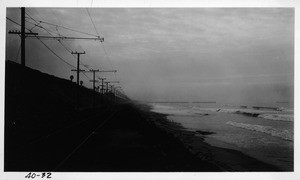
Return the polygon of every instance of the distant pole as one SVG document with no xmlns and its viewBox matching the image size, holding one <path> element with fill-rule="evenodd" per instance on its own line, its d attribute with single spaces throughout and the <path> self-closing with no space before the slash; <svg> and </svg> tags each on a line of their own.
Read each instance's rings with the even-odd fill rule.
<svg viewBox="0 0 300 180">
<path fill-rule="evenodd" d="M 106 84 L 106 93 L 108 93 L 108 86 L 109 82 L 105 82 Z"/>
<path fill-rule="evenodd" d="M 97 78 L 101 80 L 101 91 L 100 89 L 101 94 L 104 94 L 104 80 L 107 78 Z"/>
<path fill-rule="evenodd" d="M 111 91 L 112 95 L 111 93 L 113 101 L 116 102 L 116 95 L 115 94 L 116 90 L 113 85 L 112 87 L 111 85 Z"/>
<path fill-rule="evenodd" d="M 77 52 L 71 52 L 71 54 L 77 54 L 77 71 L 76 69 L 77 73 L 77 85 L 79 85 L 79 76 L 80 68 L 79 70 L 80 66 L 79 68 L 80 60 L 80 54 L 85 54 L 85 50 L 84 52 L 79 52 L 75 51 Z"/>
<path fill-rule="evenodd" d="M 21 7 L 21 65 L 24 66 L 25 66 L 25 7 Z"/>
<path fill-rule="evenodd" d="M 93 80 L 89 80 L 93 82 L 93 106 L 95 109 L 95 92 L 96 94 L 95 89 L 95 82 L 99 82 L 96 80 L 95 79 L 95 73 L 100 71 L 98 70 L 94 70 L 92 69 L 89 71 L 93 73 Z"/>
<path fill-rule="evenodd" d="M 80 60 L 80 54 L 77 54 L 77 85 L 79 85 L 79 66 L 80 62 L 79 64 Z M 73 55 L 73 52 L 72 53 Z"/>
<path fill-rule="evenodd" d="M 93 72 L 93 108 L 95 108 L 95 92 L 96 94 L 95 89 L 95 71 L 91 71 Z"/>
<path fill-rule="evenodd" d="M 97 71 L 93 70 L 92 73 L 93 71 L 93 91 L 95 91 L 95 72 Z"/>
<path fill-rule="evenodd" d="M 102 85 L 101 90 L 102 94 L 104 94 L 104 79 L 101 79 L 102 82 L 101 87 Z"/>
<path fill-rule="evenodd" d="M 110 97 L 111 101 L 114 101 L 113 90 L 113 85 L 110 85 Z"/>
</svg>

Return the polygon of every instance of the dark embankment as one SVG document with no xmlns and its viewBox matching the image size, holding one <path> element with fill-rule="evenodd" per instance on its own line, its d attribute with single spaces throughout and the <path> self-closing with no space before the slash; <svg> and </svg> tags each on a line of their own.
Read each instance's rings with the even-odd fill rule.
<svg viewBox="0 0 300 180">
<path fill-rule="evenodd" d="M 148 114 L 138 109 L 131 102 L 111 102 L 109 97 L 96 96 L 96 108 L 92 108 L 93 100 L 93 92 L 86 88 L 77 86 L 68 80 L 62 79 L 28 68 L 24 68 L 7 60 L 6 64 L 5 81 L 5 126 L 4 171 L 51 171 L 110 172 L 122 172 L 131 171 L 135 172 L 164 171 L 221 171 L 218 167 L 205 160 L 200 160 L 190 153 L 177 138 L 157 126 L 155 119 L 147 118 Z M 79 109 L 77 109 L 77 90 L 79 94 Z M 164 118 L 157 114 L 157 118 Z"/>
</svg>

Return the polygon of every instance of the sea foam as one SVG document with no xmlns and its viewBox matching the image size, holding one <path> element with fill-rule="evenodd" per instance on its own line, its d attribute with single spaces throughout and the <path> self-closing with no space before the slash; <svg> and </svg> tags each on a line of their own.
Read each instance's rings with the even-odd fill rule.
<svg viewBox="0 0 300 180">
<path fill-rule="evenodd" d="M 258 115 L 258 117 L 266 119 L 274 120 L 283 121 L 288 121 L 293 122 L 294 116 L 290 114 L 260 114 L 262 115 Z"/>
<path fill-rule="evenodd" d="M 279 130 L 274 128 L 270 126 L 266 126 L 251 124 L 241 123 L 230 121 L 229 120 L 226 124 L 236 127 L 246 129 L 248 130 L 260 132 L 271 135 L 271 136 L 278 137 L 285 140 L 293 141 L 293 132 L 292 132 L 288 130 Z"/>
</svg>

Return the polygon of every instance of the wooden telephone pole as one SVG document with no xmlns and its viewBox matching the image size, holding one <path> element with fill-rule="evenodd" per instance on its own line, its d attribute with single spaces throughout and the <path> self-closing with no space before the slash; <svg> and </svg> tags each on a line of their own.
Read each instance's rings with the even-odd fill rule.
<svg viewBox="0 0 300 180">
<path fill-rule="evenodd" d="M 100 79 L 102 82 L 101 89 L 101 93 L 104 94 L 104 80 L 107 78 L 97 78 Z M 103 70 L 101 71 L 96 71 L 99 72 L 117 72 L 117 70 Z M 95 78 L 94 79 L 95 81 Z"/>
<path fill-rule="evenodd" d="M 29 32 L 25 32 L 26 27 L 25 20 L 25 7 L 21 7 L 21 31 L 10 31 L 7 33 L 12 34 L 16 34 L 20 35 L 21 39 L 21 65 L 24 66 L 25 66 L 25 39 L 28 38 L 48 39 L 52 39 L 59 40 L 68 39 L 79 40 L 77 39 L 86 40 L 99 40 L 100 42 L 104 42 L 104 38 L 102 38 L 98 36 L 96 38 L 92 38 L 74 37 L 69 37 L 61 36 L 57 37 L 51 36 L 38 36 L 38 33 L 34 33 L 29 30 Z M 79 84 L 79 82 L 76 83 Z"/>
<path fill-rule="evenodd" d="M 92 69 L 89 71 L 93 73 L 93 80 L 90 80 L 90 82 L 93 82 L 93 91 L 95 91 L 95 83 L 99 81 L 97 80 L 95 80 L 95 73 L 100 71 L 98 70 L 94 70 Z"/>
<path fill-rule="evenodd" d="M 95 107 L 95 92 L 96 94 L 95 89 L 95 83 L 99 81 L 95 79 L 95 76 L 96 72 L 118 72 L 116 70 L 112 70 L 100 71 L 99 69 L 95 70 L 92 69 L 89 71 L 93 73 L 93 80 L 90 80 L 90 82 L 93 82 L 93 107 Z M 103 78 L 102 80 L 102 88 L 103 86 Z"/>
<path fill-rule="evenodd" d="M 104 94 L 104 80 L 107 78 L 99 78 L 97 79 L 101 80 L 101 94 Z"/>
<path fill-rule="evenodd" d="M 77 52 L 71 52 L 71 54 L 77 54 L 77 69 L 75 70 L 70 70 L 73 71 L 77 71 L 77 85 L 79 85 L 79 73 L 80 71 L 84 71 L 85 70 L 80 70 L 79 63 L 80 65 L 80 56 L 81 54 L 85 54 L 85 50 L 84 52 L 79 52 L 75 51 Z"/>
<path fill-rule="evenodd" d="M 118 81 L 107 81 L 105 82 L 106 84 L 106 94 L 109 90 L 109 88 L 108 84 L 111 83 L 121 83 Z"/>
<path fill-rule="evenodd" d="M 90 82 L 93 82 L 93 108 L 95 108 L 95 103 L 96 105 L 95 100 L 95 92 L 96 94 L 95 89 L 95 83 L 99 81 L 97 80 L 95 80 L 95 73 L 100 71 L 98 70 L 94 70 L 92 69 L 89 71 L 93 73 L 93 80 L 90 80 Z"/>
<path fill-rule="evenodd" d="M 26 35 L 33 35 L 35 36 L 39 34 L 37 33 L 29 32 L 25 32 L 26 25 L 25 24 L 25 7 L 21 7 L 21 31 L 10 31 L 7 33 L 12 34 L 19 34 L 21 38 L 21 65 L 25 67 L 25 41 Z"/>
<path fill-rule="evenodd" d="M 77 68 L 76 70 L 72 69 L 71 71 L 76 71 L 77 73 L 77 84 L 79 87 L 79 75 L 80 71 L 84 71 L 86 70 L 81 70 L 79 64 L 80 66 L 80 54 L 85 54 L 85 52 L 79 52 L 75 51 L 77 52 L 71 52 L 71 54 L 77 54 Z M 79 93 L 79 88 L 76 88 L 76 92 L 77 106 L 77 110 L 79 110 L 80 103 L 79 100 L 80 102 Z"/>
<path fill-rule="evenodd" d="M 109 82 L 105 82 L 106 86 L 105 94 L 106 92 L 107 94 L 108 90 L 109 85 L 108 87 Z"/>
<path fill-rule="evenodd" d="M 98 72 L 117 72 L 117 70 L 98 70 L 100 69 L 96 70 L 91 69 L 90 72 L 94 73 L 93 74 L 93 80 L 90 80 L 90 82 L 93 82 L 93 89 L 95 92 L 95 82 L 98 82 L 98 80 L 95 80 L 95 73 Z M 103 84 L 103 80 L 107 78 L 98 78 L 102 80 L 102 86 Z"/>
</svg>

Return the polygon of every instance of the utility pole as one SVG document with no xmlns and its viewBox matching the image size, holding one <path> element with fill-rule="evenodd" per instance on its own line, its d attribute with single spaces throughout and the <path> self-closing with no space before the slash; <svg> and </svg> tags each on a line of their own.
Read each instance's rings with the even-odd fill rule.
<svg viewBox="0 0 300 180">
<path fill-rule="evenodd" d="M 110 92 L 109 91 L 109 85 L 107 84 L 112 83 L 119 83 L 119 81 L 108 81 L 104 82 L 106 83 L 106 93 Z M 111 96 L 113 96 L 113 92 L 111 92 L 111 95 L 109 94 L 106 95 Z M 114 97 L 111 97 L 111 100 L 114 100 L 112 98 Z M 112 87 L 111 86 L 111 91 L 112 91 Z"/>
<path fill-rule="evenodd" d="M 95 90 L 95 82 L 99 82 L 96 80 L 95 79 L 95 74 L 96 72 L 117 72 L 117 70 L 102 70 L 100 71 L 99 69 L 97 70 L 90 69 L 92 70 L 89 71 L 93 73 L 93 80 L 90 80 L 90 82 L 93 82 L 93 90 Z M 102 79 L 102 86 L 103 84 L 103 80 L 107 78 L 100 78 L 98 79 Z"/>
<path fill-rule="evenodd" d="M 108 84 L 111 82 L 105 82 L 106 84 L 106 89 L 105 93 L 109 92 L 108 91 Z"/>
<path fill-rule="evenodd" d="M 101 80 L 101 94 L 104 94 L 104 80 L 107 78 L 97 78 Z"/>
<path fill-rule="evenodd" d="M 25 32 L 26 27 L 25 20 L 25 7 L 21 7 L 21 31 L 10 31 L 7 33 L 12 34 L 16 34 L 20 35 L 21 39 L 21 65 L 24 66 L 25 66 L 25 39 L 28 38 L 48 39 L 61 40 L 69 40 L 67 39 L 74 40 L 99 40 L 100 42 L 104 42 L 104 38 L 102 38 L 99 36 L 98 36 L 95 38 L 76 37 L 70 37 L 60 36 L 56 37 L 52 36 L 38 36 L 38 33 L 33 33 L 30 29 L 29 32 Z M 77 84 L 79 84 L 79 81 L 77 81 Z"/>
<path fill-rule="evenodd" d="M 104 85 L 104 80 L 107 78 L 97 78 L 100 79 L 102 82 L 102 88 L 101 89 L 103 95 L 104 93 L 104 87 L 103 89 Z M 102 70 L 100 71 L 100 70 L 96 72 L 117 72 L 117 70 Z"/>
<path fill-rule="evenodd" d="M 117 102 L 119 97 L 118 96 L 118 89 L 122 87 L 120 86 L 114 86 L 114 96 L 115 102 Z"/>
<path fill-rule="evenodd" d="M 89 81 L 93 82 L 93 107 L 95 107 L 95 92 L 96 94 L 95 89 L 95 82 L 98 82 L 98 80 L 95 80 L 95 76 L 96 72 L 118 72 L 115 70 L 104 70 L 100 71 L 99 69 L 95 70 L 92 69 L 89 71 L 93 73 L 93 80 L 91 80 Z"/>
<path fill-rule="evenodd" d="M 24 66 L 25 66 L 25 7 L 21 7 L 21 65 Z"/>
<path fill-rule="evenodd" d="M 80 71 L 84 71 L 85 70 L 80 70 L 79 68 L 80 60 L 80 56 L 81 54 L 85 54 L 85 50 L 84 52 L 79 52 L 75 51 L 77 52 L 71 52 L 71 54 L 77 54 L 77 70 L 71 70 L 73 71 L 77 71 L 77 85 L 79 85 L 79 73 Z"/>
<path fill-rule="evenodd" d="M 113 92 L 114 90 L 113 86 L 114 87 L 113 85 L 110 85 L 111 90 L 110 90 L 113 95 L 115 93 Z"/>
<path fill-rule="evenodd" d="M 108 92 L 108 86 L 109 88 L 108 83 L 121 83 L 118 81 L 108 81 L 104 82 L 106 83 L 106 92 Z"/>
<path fill-rule="evenodd" d="M 26 25 L 25 22 L 25 7 L 21 7 L 21 31 L 10 31 L 7 33 L 12 34 L 19 34 L 21 38 L 21 65 L 25 67 L 25 41 L 26 35 L 33 35 L 34 38 L 35 36 L 39 34 L 37 33 L 29 32 L 25 32 Z"/>
<path fill-rule="evenodd" d="M 110 84 L 111 90 L 111 100 L 114 101 L 115 101 L 115 99 L 114 88 L 113 87 L 115 86 L 111 85 Z"/>
<path fill-rule="evenodd" d="M 93 73 L 93 80 L 90 80 L 90 82 L 93 82 L 93 108 L 95 108 L 95 92 L 96 94 L 95 89 L 95 82 L 98 82 L 98 80 L 95 80 L 95 73 L 100 71 L 98 70 L 94 70 L 92 69 L 89 71 Z"/>
<path fill-rule="evenodd" d="M 89 71 L 93 73 L 93 80 L 90 80 L 90 82 L 93 82 L 93 91 L 95 91 L 95 82 L 98 82 L 98 80 L 95 80 L 95 73 L 100 71 L 98 70 L 94 70 L 92 69 Z"/>
<path fill-rule="evenodd" d="M 79 64 L 80 66 L 80 54 L 85 54 L 85 50 L 84 52 L 76 52 L 78 51 L 74 52 L 72 50 L 71 54 L 77 54 L 77 68 L 76 70 L 72 69 L 71 71 L 76 71 L 77 73 L 77 85 L 79 86 L 79 75 L 80 71 L 84 71 L 86 70 L 81 70 Z M 80 87 L 76 88 L 76 93 L 77 91 L 76 95 L 77 101 L 77 110 L 79 110 L 80 103 L 79 100 L 80 102 L 79 93 L 79 88 Z"/>
</svg>

